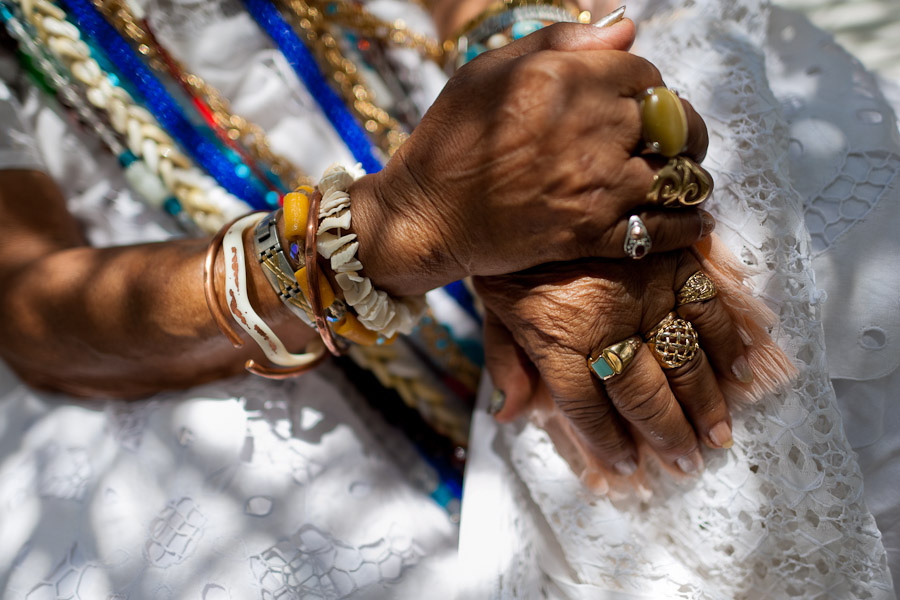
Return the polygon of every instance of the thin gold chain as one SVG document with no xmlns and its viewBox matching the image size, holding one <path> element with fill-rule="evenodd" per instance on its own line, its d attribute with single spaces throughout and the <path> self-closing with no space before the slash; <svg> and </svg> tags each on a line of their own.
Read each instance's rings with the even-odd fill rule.
<svg viewBox="0 0 900 600">
<path fill-rule="evenodd" d="M 170 72 L 166 57 L 176 71 L 175 75 L 200 99 L 209 107 L 216 124 L 230 139 L 241 144 L 253 158 L 266 164 L 272 173 L 292 188 L 310 183 L 309 177 L 290 161 L 272 150 L 264 130 L 256 124 L 231 112 L 229 103 L 216 88 L 206 82 L 200 77 L 186 71 L 179 61 L 168 55 L 163 56 L 163 51 L 154 38 L 133 15 L 124 0 L 93 0 L 95 5 L 121 34 L 132 40 L 153 69 L 160 72 Z"/>
<path fill-rule="evenodd" d="M 386 45 L 390 45 L 417 50 L 422 56 L 440 64 L 444 55 L 443 47 L 436 39 L 410 30 L 404 20 L 400 19 L 390 22 L 381 19 L 365 9 L 362 5 L 342 0 L 311 0 L 310 4 L 325 14 L 328 21 L 353 30 L 361 36 L 376 40 Z"/>
<path fill-rule="evenodd" d="M 312 6 L 304 0 L 278 0 L 298 34 L 311 48 L 327 72 L 327 78 L 336 84 L 346 104 L 361 122 L 378 147 L 390 157 L 408 137 L 399 122 L 386 111 L 375 103 L 375 95 L 363 79 L 356 64 L 344 55 L 330 25 L 319 8 Z"/>
</svg>

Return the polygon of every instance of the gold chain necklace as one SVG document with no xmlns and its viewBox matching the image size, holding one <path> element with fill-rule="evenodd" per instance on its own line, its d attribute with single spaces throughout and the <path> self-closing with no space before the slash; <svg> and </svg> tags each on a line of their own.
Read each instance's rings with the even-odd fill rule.
<svg viewBox="0 0 900 600">
<path fill-rule="evenodd" d="M 385 44 L 416 50 L 424 57 L 441 64 L 444 54 L 443 47 L 436 39 L 410 30 L 402 19 L 389 22 L 381 19 L 365 9 L 362 5 L 342 0 L 311 0 L 310 4 L 325 14 L 328 21 L 353 30 L 362 37 L 373 39 Z"/>
<path fill-rule="evenodd" d="M 321 10 L 303 0 L 277 0 L 297 33 L 312 49 L 326 73 L 326 78 L 335 83 L 348 108 L 355 114 L 377 145 L 387 156 L 391 156 L 408 137 L 399 122 L 386 111 L 375 103 L 375 96 L 362 77 L 356 64 L 344 55 L 339 43 Z"/>
<path fill-rule="evenodd" d="M 124 36 L 132 40 L 154 70 L 169 73 L 189 89 L 191 94 L 206 104 L 216 125 L 233 141 L 240 143 L 254 159 L 266 164 L 272 173 L 292 189 L 300 185 L 310 184 L 308 176 L 288 160 L 274 152 L 263 129 L 254 123 L 230 111 L 230 104 L 216 88 L 206 82 L 200 77 L 185 70 L 181 63 L 166 53 L 153 36 L 130 11 L 126 0 L 93 0 L 94 4 L 115 28 Z"/>
</svg>

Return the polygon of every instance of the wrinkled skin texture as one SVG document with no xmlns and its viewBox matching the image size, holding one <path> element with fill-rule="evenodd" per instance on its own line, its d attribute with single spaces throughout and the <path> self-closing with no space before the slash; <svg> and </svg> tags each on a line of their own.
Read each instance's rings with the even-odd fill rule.
<svg viewBox="0 0 900 600">
<path fill-rule="evenodd" d="M 486 361 L 495 385 L 507 393 L 507 403 L 497 418 L 509 421 L 527 408 L 536 394 L 549 393 L 600 460 L 622 472 L 628 470 L 628 460 L 637 461 L 634 437 L 641 436 L 666 461 L 687 472 L 701 468 L 698 440 L 713 448 L 722 447 L 709 436 L 712 428 L 722 422 L 730 426 L 730 416 L 716 382 L 717 377 L 735 378 L 730 367 L 745 352 L 730 317 L 718 299 L 679 307 L 678 314 L 692 322 L 699 333 L 702 351 L 685 366 L 664 371 L 644 343 L 626 372 L 602 383 L 590 373 L 585 359 L 590 353 L 636 334 L 645 335 L 675 306 L 675 292 L 700 267 L 691 254 L 685 251 L 651 257 L 639 262 L 590 260 L 543 266 L 516 274 L 478 278 L 475 285 L 489 312 L 486 327 Z"/>
<path fill-rule="evenodd" d="M 501 49 L 480 56 L 457 72 L 409 139 L 378 176 L 364 179 L 353 188 L 355 216 L 357 198 L 369 193 L 382 199 L 359 208 L 363 211 L 380 210 L 380 218 L 363 212 L 355 227 L 361 241 L 361 259 L 369 275 L 380 287 L 396 294 L 416 293 L 467 275 L 491 275 L 521 270 L 543 263 L 593 256 L 621 258 L 629 215 L 641 214 L 652 236 L 654 252 L 689 246 L 705 233 L 699 210 L 646 210 L 645 197 L 662 160 L 642 155 L 641 126 L 636 95 L 649 87 L 664 84 L 657 70 L 647 61 L 623 51 L 633 40 L 633 24 L 627 20 L 607 30 L 572 24 L 555 24 Z M 705 126 L 688 103 L 684 103 L 689 117 L 688 155 L 701 159 L 708 140 Z M 387 230 L 371 231 L 371 224 L 389 224 Z M 417 264 L 417 269 L 400 268 L 404 264 Z"/>
<path fill-rule="evenodd" d="M 352 190 L 355 227 L 361 242 L 359 256 L 376 285 L 396 294 L 414 294 L 470 274 L 489 275 L 518 271 L 544 262 L 594 256 L 620 257 L 627 217 L 642 203 L 656 165 L 640 156 L 638 111 L 633 96 L 644 87 L 661 83 L 658 72 L 645 61 L 622 52 L 633 40 L 633 25 L 625 22 L 603 32 L 584 26 L 555 26 L 476 60 L 456 75 L 410 140 L 383 172 L 362 179 Z M 240 372 L 246 358 L 261 359 L 259 350 L 248 339 L 242 349 L 233 349 L 219 333 L 206 309 L 201 280 L 206 239 L 98 249 L 86 246 L 58 188 L 45 174 L 7 171 L 0 186 L 0 240 L 0 282 L 5 291 L 0 307 L 0 354 L 29 384 L 84 395 L 139 396 L 188 386 Z M 251 302 L 293 351 L 300 351 L 313 334 L 280 304 L 258 267 L 249 268 Z M 699 212 L 693 211 L 641 211 L 659 250 L 689 246 L 704 233 Z M 688 151 L 698 158 L 706 147 L 705 128 L 690 108 L 692 142 Z M 221 295 L 223 264 L 220 256 L 215 269 Z M 567 348 L 581 337 L 560 347 L 561 361 L 573 354 Z M 537 353 L 536 343 L 521 337 L 523 346 Z M 591 305 L 588 295 L 572 301 Z"/>
</svg>

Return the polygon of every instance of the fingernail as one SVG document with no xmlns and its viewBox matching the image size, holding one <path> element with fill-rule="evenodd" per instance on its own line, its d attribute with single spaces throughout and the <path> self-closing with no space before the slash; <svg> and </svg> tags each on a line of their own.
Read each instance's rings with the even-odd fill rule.
<svg viewBox="0 0 900 600">
<path fill-rule="evenodd" d="M 714 444 L 720 448 L 727 449 L 733 447 L 733 440 L 731 427 L 724 420 L 712 427 L 709 433 L 709 438 Z"/>
<path fill-rule="evenodd" d="M 494 389 L 489 400 L 488 413 L 493 416 L 499 413 L 504 407 L 506 399 L 506 393 L 499 389 Z"/>
<path fill-rule="evenodd" d="M 739 356 L 734 362 L 731 369 L 735 377 L 742 383 L 750 383 L 754 380 L 754 376 L 749 364 L 745 356 Z"/>
<path fill-rule="evenodd" d="M 682 457 L 676 460 L 677 465 L 685 474 L 692 474 L 701 470 L 702 470 L 704 465 L 702 457 L 699 450 L 694 450 L 691 454 Z"/>
<path fill-rule="evenodd" d="M 614 468 L 619 474 L 623 476 L 628 477 L 632 475 L 636 472 L 637 468 L 637 464 L 633 458 L 630 457 L 617 462 L 614 464 Z"/>
<path fill-rule="evenodd" d="M 626 10 L 626 6 L 622 6 L 593 23 L 593 27 L 602 28 L 608 27 L 622 20 Z"/>
<path fill-rule="evenodd" d="M 701 221 L 701 239 L 710 235 L 714 230 L 716 226 L 715 218 L 708 212 L 703 209 L 699 210 Z"/>
</svg>

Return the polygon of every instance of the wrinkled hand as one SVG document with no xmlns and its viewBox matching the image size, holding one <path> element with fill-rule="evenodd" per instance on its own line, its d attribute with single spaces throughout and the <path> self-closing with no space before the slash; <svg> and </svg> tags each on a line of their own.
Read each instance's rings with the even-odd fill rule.
<svg viewBox="0 0 900 600">
<path fill-rule="evenodd" d="M 662 370 L 648 345 L 643 342 L 627 371 L 602 382 L 590 373 L 585 359 L 591 353 L 636 334 L 645 335 L 675 306 L 675 293 L 700 266 L 689 251 L 654 256 L 640 262 L 594 260 L 542 266 L 518 274 L 477 278 L 474 283 L 488 311 L 485 335 L 486 362 L 495 386 L 507 395 L 506 405 L 497 416 L 501 421 L 515 418 L 544 386 L 599 460 L 620 473 L 629 476 L 636 467 L 635 435 L 644 438 L 663 460 L 689 474 L 703 467 L 697 439 L 714 448 L 731 446 L 731 420 L 717 382 L 717 377 L 746 381 L 749 376 L 744 357 L 745 349 L 727 311 L 717 297 L 704 303 L 690 303 L 676 309 L 680 316 L 692 322 L 700 337 L 701 352 L 680 368 Z"/>
<path fill-rule="evenodd" d="M 645 60 L 625 52 L 635 37 L 632 22 L 625 21 L 604 30 L 585 25 L 561 24 L 550 26 L 503 48 L 483 54 L 456 72 L 413 134 L 380 174 L 360 181 L 352 191 L 355 210 L 366 211 L 359 224 L 361 260 L 378 286 L 396 294 L 412 294 L 470 275 L 492 275 L 525 269 L 539 264 L 591 256 L 622 257 L 628 217 L 637 212 L 648 227 L 656 252 L 689 246 L 709 231 L 710 219 L 705 226 L 699 209 L 640 211 L 662 159 L 643 155 L 640 118 L 635 95 L 649 87 L 664 85 L 658 70 Z M 686 154 L 698 160 L 705 154 L 708 138 L 702 120 L 685 101 L 690 133 Z M 380 201 L 356 209 L 358 196 L 367 190 Z"/>
</svg>

